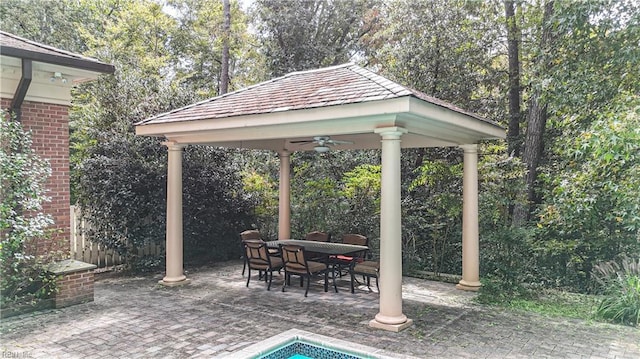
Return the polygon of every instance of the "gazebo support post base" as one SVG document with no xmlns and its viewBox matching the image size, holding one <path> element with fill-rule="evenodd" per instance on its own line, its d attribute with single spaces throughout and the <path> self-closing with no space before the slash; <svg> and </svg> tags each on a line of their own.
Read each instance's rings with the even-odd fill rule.
<svg viewBox="0 0 640 359">
<path fill-rule="evenodd" d="M 474 291 L 476 292 L 480 290 L 481 286 L 480 282 L 468 282 L 463 280 L 459 280 L 461 281 L 457 285 L 456 283 L 456 288 L 460 290 L 470 291 Z"/>
<path fill-rule="evenodd" d="M 178 281 L 170 281 L 168 282 L 163 280 L 159 280 L 158 283 L 164 286 L 169 287 L 173 287 L 185 285 L 190 283 L 191 282 L 190 279 L 186 278 L 185 279 Z"/>
<path fill-rule="evenodd" d="M 413 320 L 408 318 L 405 322 L 397 324 L 390 324 L 382 323 L 376 320 L 377 319 L 372 319 L 369 323 L 370 327 L 389 331 L 394 332 L 399 332 L 413 325 Z"/>
</svg>

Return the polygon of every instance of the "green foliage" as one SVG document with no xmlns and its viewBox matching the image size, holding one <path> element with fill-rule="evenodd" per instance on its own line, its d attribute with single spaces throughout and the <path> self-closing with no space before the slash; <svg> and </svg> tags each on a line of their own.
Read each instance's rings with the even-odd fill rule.
<svg viewBox="0 0 640 359">
<path fill-rule="evenodd" d="M 22 304 L 36 304 L 37 300 L 48 298 L 55 292 L 55 278 L 47 272 L 44 264 L 49 258 L 36 255 L 36 242 L 47 237 L 47 227 L 53 223 L 51 216 L 42 213 L 42 202 L 49 200 L 45 195 L 45 184 L 51 172 L 48 162 L 38 157 L 31 147 L 32 143 L 30 134 L 24 131 L 19 122 L 10 119 L 10 115 L 1 109 L 0 114 L 0 279 L 0 307 Z"/>
<path fill-rule="evenodd" d="M 403 221 L 404 253 L 405 261 L 410 268 L 431 271 L 437 273 L 459 273 L 460 262 L 455 253 L 460 249 L 459 242 L 461 227 L 462 200 L 461 196 L 462 184 L 462 163 L 453 163 L 442 160 L 425 160 L 414 172 L 414 178 L 408 188 L 408 195 L 403 204 Z"/>
<path fill-rule="evenodd" d="M 4 309 L 12 307 L 19 309 L 25 309 L 29 307 L 35 307 L 43 300 L 50 299 L 57 292 L 55 276 L 47 270 L 48 259 L 31 255 L 25 254 L 24 246 L 13 242 L 4 241 L 0 250 L 0 269 L 1 273 L 0 282 L 0 308 Z"/>
<path fill-rule="evenodd" d="M 102 139 L 90 152 L 90 156 L 83 162 L 79 174 L 79 198 L 83 213 L 93 225 L 87 234 L 92 240 L 118 250 L 122 254 L 134 256 L 132 249 L 151 243 L 161 243 L 165 241 L 166 193 L 166 149 L 157 139 L 128 135 L 124 136 L 112 135 Z M 235 167 L 227 165 L 229 161 L 226 152 L 210 148 L 194 146 L 185 149 L 183 165 L 184 245 L 186 258 L 204 257 L 208 259 L 223 260 L 235 257 L 237 249 L 237 234 L 251 222 L 249 203 L 244 197 Z"/>
<path fill-rule="evenodd" d="M 500 228 L 511 227 L 513 207 L 519 203 L 523 203 L 527 200 L 521 190 L 525 184 L 524 180 L 525 166 L 519 158 L 509 156 L 504 145 L 488 144 L 479 148 L 485 155 L 480 157 L 479 166 L 479 211 L 480 215 L 479 222 L 481 233 L 488 233 Z"/>
<path fill-rule="evenodd" d="M 2 110 L 0 114 L 0 143 L 2 151 L 0 155 L 0 162 L 2 171 L 0 175 L 0 195 L 2 199 L 0 203 L 1 229 L 4 239 L 10 239 L 22 242 L 31 238 L 45 235 L 45 228 L 53 223 L 51 217 L 42 213 L 42 202 L 50 200 L 45 194 L 46 179 L 52 174 L 49 163 L 37 156 L 31 147 L 32 142 L 29 134 L 23 131 L 19 122 L 9 119 L 9 115 Z"/>
<path fill-rule="evenodd" d="M 178 23 L 178 29 L 169 39 L 170 45 L 177 57 L 190 60 L 175 62 L 173 70 L 177 79 L 185 86 L 192 88 L 198 97 L 208 97 L 218 95 L 221 72 L 221 61 L 222 46 L 224 38 L 222 1 L 216 0 L 172 0 L 168 1 Z M 229 41 L 230 51 L 230 62 L 233 73 L 230 85 L 230 91 L 239 89 L 254 83 L 258 80 L 266 80 L 263 57 L 258 53 L 255 45 L 256 39 L 247 31 L 248 25 L 248 18 L 242 11 L 237 1 L 231 1 L 231 32 Z"/>
<path fill-rule="evenodd" d="M 518 228 L 502 227 L 483 235 L 481 243 L 481 272 L 483 276 L 483 286 L 481 290 L 481 300 L 488 301 L 507 301 L 517 298 L 530 298 L 533 294 L 533 290 L 541 287 L 539 283 L 541 279 L 536 270 L 535 259 L 532 243 L 532 231 L 524 228 Z"/>
<path fill-rule="evenodd" d="M 371 25 L 366 20 L 368 14 L 375 11 L 377 0 L 358 0 L 350 1 L 328 0 L 314 0 L 298 2 L 295 7 L 286 1 L 272 0 L 258 0 L 253 4 L 252 11 L 262 50 L 266 58 L 267 65 L 272 77 L 283 75 L 288 72 L 304 70 L 345 63 L 357 53 L 360 38 L 371 30 Z"/>
<path fill-rule="evenodd" d="M 343 179 L 343 194 L 358 205 L 365 205 L 365 201 L 373 199 L 373 205 L 379 205 L 379 198 L 381 186 L 381 166 L 377 165 L 363 164 L 350 171 L 345 173 Z"/>
<path fill-rule="evenodd" d="M 608 110 L 600 114 L 587 129 L 583 130 L 570 142 L 563 147 L 564 161 L 559 161 L 552 170 L 554 177 L 548 176 L 552 190 L 547 196 L 548 204 L 540 210 L 541 247 L 545 249 L 547 260 L 554 257 L 560 262 L 557 266 L 569 269 L 568 278 L 576 278 L 568 284 L 582 291 L 590 287 L 589 277 L 594 264 L 598 262 L 613 260 L 617 255 L 638 253 L 640 246 L 638 240 L 640 233 L 640 198 L 637 194 L 640 187 L 640 101 L 638 97 L 624 96 L 612 104 Z"/>
<path fill-rule="evenodd" d="M 189 19 L 202 26 L 210 13 L 197 3 L 173 1 L 172 5 L 179 10 L 177 20 L 165 12 L 161 5 L 153 1 L 126 2 L 114 9 L 105 8 L 99 3 L 90 3 L 93 15 L 105 17 L 101 33 L 90 27 L 84 28 L 83 35 L 91 49 L 90 53 L 116 65 L 116 73 L 83 86 L 71 114 L 72 124 L 72 165 L 74 197 L 80 203 L 86 219 L 94 225 L 87 233 L 90 239 L 128 256 L 131 267 L 154 266 L 155 261 L 144 258 L 136 258 L 132 249 L 150 243 L 162 243 L 165 239 L 167 150 L 159 139 L 134 136 L 133 124 L 145 118 L 197 101 L 200 96 L 217 92 L 215 82 L 204 88 L 204 82 L 190 78 L 188 65 L 208 60 L 199 59 L 182 41 L 201 41 L 201 29 L 192 33 L 181 27 Z M 183 161 L 184 247 L 186 260 L 221 260 L 238 257 L 237 234 L 251 222 L 250 204 L 243 193 L 237 168 L 230 162 L 230 152 L 206 147 L 193 146 L 185 148 Z"/>
<path fill-rule="evenodd" d="M 379 222 L 380 165 L 375 163 L 379 156 L 372 156 L 373 151 L 333 151 L 322 155 L 301 152 L 293 154 L 291 158 L 293 171 L 291 180 L 292 236 L 296 238 L 304 237 L 309 231 L 320 230 L 329 231 L 337 240 L 344 233 L 361 233 L 371 239 L 373 247 L 377 246 Z M 237 159 L 251 170 L 243 173 L 243 188 L 253 203 L 257 222 L 252 226 L 259 229 L 266 238 L 277 238 L 278 198 L 278 161 L 275 155 L 251 150 L 250 156 L 241 156 Z"/>
<path fill-rule="evenodd" d="M 480 236 L 480 267 L 483 285 L 479 300 L 485 302 L 510 302 L 516 299 L 529 300 L 534 294 L 533 289 L 539 288 L 543 279 L 537 269 L 534 230 L 526 227 L 513 227 L 511 218 L 514 205 L 524 201 L 523 195 L 520 189 L 524 186 L 524 166 L 518 158 L 507 157 L 504 146 L 487 145 L 480 148 L 484 154 L 479 163 L 480 184 L 479 188 Z"/>
<path fill-rule="evenodd" d="M 596 312 L 599 317 L 616 322 L 628 325 L 635 326 L 640 325 L 640 258 L 635 259 L 626 257 L 622 257 L 619 262 L 613 261 L 601 263 L 595 265 L 593 274 L 596 281 L 599 285 L 605 296 L 598 307 Z"/>
<path fill-rule="evenodd" d="M 136 258 L 129 263 L 129 268 L 132 272 L 137 273 L 152 273 L 162 271 L 164 268 L 166 260 L 165 256 L 145 255 Z"/>
<path fill-rule="evenodd" d="M 380 202 L 381 176 L 381 166 L 377 164 L 361 164 L 356 166 L 351 170 L 345 172 L 340 181 L 342 199 L 347 205 L 334 227 L 341 228 L 341 233 L 359 233 L 369 237 L 371 246 L 377 249 L 377 232 L 379 228 Z"/>
<path fill-rule="evenodd" d="M 295 238 L 302 238 L 307 233 L 315 230 L 331 232 L 335 235 L 335 230 L 331 227 L 333 218 L 338 218 L 345 210 L 345 202 L 341 201 L 340 194 L 338 190 L 337 180 L 317 170 L 317 166 L 312 166 L 310 162 L 300 163 L 294 168 L 294 175 L 291 183 L 292 189 L 291 203 L 292 213 L 292 234 L 295 234 Z"/>
<path fill-rule="evenodd" d="M 385 74 L 401 83 L 436 97 L 459 105 L 466 109 L 485 114 L 489 113 L 496 114 L 495 118 L 500 119 L 502 96 L 497 94 L 501 79 L 506 83 L 500 68 L 496 67 L 496 59 L 488 49 L 492 48 L 500 36 L 495 21 L 495 10 L 490 2 L 473 2 L 454 0 L 440 1 L 418 0 L 399 0 L 384 3 L 376 19 L 375 30 L 363 37 L 363 43 L 367 45 L 366 51 L 369 62 L 376 65 Z"/>
<path fill-rule="evenodd" d="M 116 250 L 125 256 L 135 248 L 150 243 L 160 243 L 164 240 L 165 208 L 165 191 L 162 187 L 166 181 L 166 151 L 157 139 L 125 135 L 111 134 L 98 137 L 99 142 L 89 150 L 87 158 L 81 162 L 77 172 L 78 198 L 84 217 L 93 224 L 86 234 L 91 240 Z"/>
<path fill-rule="evenodd" d="M 56 44 L 57 47 L 70 51 L 81 53 L 87 51 L 87 46 L 80 35 L 80 24 L 89 25 L 89 23 L 97 20 L 90 13 L 89 8 L 84 5 L 89 1 L 51 1 L 29 0 L 2 0 L 0 4 L 0 25 L 3 30 L 43 44 Z M 101 1 L 107 7 L 118 0 Z"/>
<path fill-rule="evenodd" d="M 554 1 L 553 36 L 557 44 L 553 54 L 553 65 L 548 73 L 541 74 L 547 98 L 558 116 L 550 120 L 563 122 L 565 129 L 580 128 L 587 126 L 621 93 L 638 93 L 640 89 L 640 74 L 637 70 L 640 65 L 640 49 L 637 45 L 640 38 L 640 3 L 633 0 L 585 0 L 581 1 Z"/>
<path fill-rule="evenodd" d="M 244 173 L 243 178 L 243 189 L 250 197 L 254 205 L 253 213 L 256 215 L 256 223 L 252 224 L 252 228 L 258 228 L 264 238 L 271 239 L 277 238 L 278 232 L 278 225 L 277 221 L 279 208 L 278 195 L 278 185 L 275 180 L 266 175 L 262 174 L 254 170 L 252 172 Z"/>
<path fill-rule="evenodd" d="M 213 148 L 208 146 L 190 146 L 185 149 L 183 165 L 183 209 L 185 254 L 189 259 L 199 256 L 212 260 L 226 260 L 238 257 L 238 234 L 243 230 L 249 228 L 249 224 L 254 221 L 254 216 L 251 210 L 251 202 L 246 196 L 242 188 L 242 181 L 239 175 L 239 167 L 231 162 L 232 155 L 226 150 Z"/>
<path fill-rule="evenodd" d="M 528 301 L 535 300 L 535 292 L 526 287 L 519 282 L 513 280 L 508 276 L 505 278 L 501 273 L 496 276 L 490 274 L 482 277 L 481 280 L 482 286 L 476 299 L 478 302 L 486 304 L 506 305 L 518 301 Z"/>
</svg>

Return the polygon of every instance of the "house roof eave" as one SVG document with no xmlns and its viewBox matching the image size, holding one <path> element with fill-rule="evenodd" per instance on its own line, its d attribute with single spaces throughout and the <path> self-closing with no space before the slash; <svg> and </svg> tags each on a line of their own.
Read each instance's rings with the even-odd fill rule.
<svg viewBox="0 0 640 359">
<path fill-rule="evenodd" d="M 24 59 L 28 59 L 34 61 L 69 67 L 74 68 L 102 73 L 111 74 L 115 72 L 115 68 L 113 65 L 96 61 L 91 61 L 79 58 L 74 58 L 49 54 L 41 53 L 33 51 L 6 46 L 0 46 L 0 55 Z"/>
</svg>

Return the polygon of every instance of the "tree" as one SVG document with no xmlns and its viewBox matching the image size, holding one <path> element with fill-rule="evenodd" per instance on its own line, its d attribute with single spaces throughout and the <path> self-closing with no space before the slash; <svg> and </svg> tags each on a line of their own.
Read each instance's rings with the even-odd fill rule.
<svg viewBox="0 0 640 359">
<path fill-rule="evenodd" d="M 640 198 L 637 193 L 640 186 L 640 97 L 636 94 L 621 94 L 610 106 L 608 110 L 598 115 L 591 125 L 565 144 L 562 152 L 567 160 L 556 166 L 557 175 L 552 179 L 546 205 L 540 212 L 540 222 L 543 226 L 544 246 L 547 256 L 547 263 L 553 263 L 548 259 L 556 258 L 565 275 L 562 280 L 582 290 L 590 288 L 590 276 L 595 263 L 614 260 L 624 255 L 637 256 L 640 250 Z"/>
<path fill-rule="evenodd" d="M 178 27 L 169 40 L 175 61 L 171 67 L 176 81 L 188 91 L 193 91 L 198 98 L 207 98 L 244 87 L 264 79 L 264 67 L 263 60 L 257 52 L 254 38 L 248 31 L 248 18 L 241 10 L 237 1 L 229 1 L 227 9 L 227 3 L 216 0 L 171 0 L 167 3 L 173 10 Z"/>
<path fill-rule="evenodd" d="M 75 1 L 49 1 L 27 0 L 8 0 L 0 2 L 0 27 L 5 31 L 22 36 L 31 40 L 45 44 L 56 44 L 60 48 L 79 53 L 83 53 L 89 49 L 80 34 L 80 26 L 74 26 L 83 22 L 85 26 L 89 26 L 89 22 L 93 22 L 90 26 L 99 26 L 99 21 L 90 15 L 90 9 L 85 6 L 87 0 Z M 101 2 L 103 7 L 114 7 L 117 0 Z"/>
<path fill-rule="evenodd" d="M 78 101 L 73 115 L 77 122 L 74 143 L 83 149 L 76 161 L 75 181 L 78 185 L 77 194 L 84 213 L 94 225 L 90 238 L 128 255 L 135 255 L 134 248 L 147 243 L 160 243 L 164 241 L 166 164 L 166 148 L 160 144 L 161 139 L 134 136 L 133 124 L 150 116 L 194 102 L 197 98 L 190 89 L 193 83 L 184 85 L 181 77 L 167 76 L 188 54 L 178 55 L 183 47 L 172 47 L 174 36 L 185 36 L 177 21 L 163 11 L 159 3 L 149 2 L 126 3 L 107 23 L 103 34 L 87 37 L 97 53 L 101 53 L 115 63 L 117 70 L 114 76 L 92 85 L 93 95 Z M 203 255 L 208 259 L 229 259 L 238 248 L 236 238 L 238 231 L 245 227 L 251 213 L 248 209 L 249 203 L 242 195 L 237 168 L 229 164 L 227 151 L 191 146 L 185 149 L 183 170 L 185 250 L 188 259 Z M 210 81 L 205 93 L 214 92 L 218 84 Z"/>
<path fill-rule="evenodd" d="M 337 0 L 310 0 L 298 2 L 296 7 L 285 1 L 273 0 L 259 0 L 254 3 L 252 11 L 263 53 L 267 60 L 267 65 L 272 77 L 280 76 L 289 72 L 318 68 L 348 62 L 358 51 L 358 40 L 371 29 L 365 22 L 367 13 L 374 11 L 378 1 L 372 0 L 341 1 Z"/>
<path fill-rule="evenodd" d="M 375 47 L 376 51 L 369 50 L 368 62 L 379 69 L 382 73 L 405 85 L 458 105 L 466 109 L 493 117 L 493 109 L 499 101 L 493 92 L 500 74 L 494 64 L 496 53 L 495 49 L 499 34 L 494 28 L 495 9 L 481 2 L 470 3 L 453 0 L 440 2 L 397 0 L 381 8 L 378 18 L 380 22 L 379 31 L 369 34 L 363 42 L 371 47 Z"/>
<path fill-rule="evenodd" d="M 539 41 L 537 57 L 534 61 L 537 65 L 534 70 L 534 78 L 538 80 L 534 85 L 533 93 L 528 100 L 527 125 L 522 159 L 526 166 L 525 178 L 527 198 L 528 202 L 524 204 L 517 204 L 514 210 L 513 219 L 515 226 L 523 226 L 529 219 L 532 205 L 537 202 L 536 195 L 536 181 L 540 162 L 543 155 L 543 142 L 547 119 L 547 101 L 543 96 L 543 91 L 541 78 L 551 71 L 554 42 L 552 28 L 552 20 L 554 8 L 554 1 L 547 1 L 544 6 L 544 12 L 541 25 L 542 33 Z"/>
<path fill-rule="evenodd" d="M 362 41 L 368 47 L 366 60 L 384 74 L 405 85 L 487 116 L 492 119 L 500 119 L 505 111 L 501 100 L 503 72 L 501 54 L 498 47 L 500 36 L 496 24 L 499 9 L 490 3 L 454 1 L 435 2 L 400 0 L 386 3 L 380 10 L 376 31 L 369 33 Z M 461 266 L 460 253 L 461 185 L 461 152 L 455 148 L 422 149 L 403 150 L 402 156 L 403 200 L 403 239 L 405 243 L 405 254 L 415 269 L 451 273 L 459 272 Z"/>
<path fill-rule="evenodd" d="M 636 45 L 640 39 L 640 4 L 633 1 L 585 1 L 581 2 L 556 2 L 551 20 L 554 40 L 553 64 L 536 82 L 536 88 L 542 89 L 543 99 L 548 105 L 548 120 L 544 139 L 547 144 L 538 171 L 536 190 L 539 205 L 531 207 L 538 216 L 540 232 L 537 242 L 542 254 L 538 263 L 550 280 L 581 291 L 591 287 L 590 274 L 594 263 L 613 260 L 624 254 L 632 255 L 638 251 L 636 246 L 638 233 L 629 213 L 635 211 L 636 190 L 632 190 L 638 161 L 632 154 L 638 141 L 634 130 L 638 103 L 636 94 L 640 93 L 640 50 Z"/>
<path fill-rule="evenodd" d="M 520 134 L 521 110 L 520 108 L 521 100 L 520 71 L 520 44 L 522 36 L 517 21 L 515 10 L 515 3 L 511 0 L 504 0 L 507 35 L 508 66 L 509 78 L 508 94 L 509 102 L 509 118 L 507 135 L 508 153 L 513 155 L 519 158 L 521 145 Z"/>
<path fill-rule="evenodd" d="M 224 19 L 223 26 L 223 42 L 221 72 L 220 89 L 219 93 L 224 94 L 228 92 L 229 74 L 229 39 L 231 34 L 230 30 L 231 16 L 230 5 L 229 0 L 223 0 L 223 15 Z"/>
<path fill-rule="evenodd" d="M 544 189 L 539 176 L 541 167 L 551 160 L 556 160 L 553 147 L 557 140 L 562 147 L 567 139 L 573 137 L 593 120 L 620 92 L 638 91 L 638 71 L 636 71 L 639 56 L 636 44 L 638 40 L 638 3 L 633 1 L 604 1 L 558 2 L 550 1 L 544 4 L 543 12 L 538 23 L 535 7 L 529 11 L 532 25 L 536 25 L 531 32 L 535 41 L 527 50 L 525 66 L 528 78 L 526 100 L 527 106 L 526 135 L 522 160 L 527 164 L 527 189 L 528 205 L 517 208 L 514 220 L 521 223 L 527 220 L 544 200 L 543 195 Z"/>
</svg>

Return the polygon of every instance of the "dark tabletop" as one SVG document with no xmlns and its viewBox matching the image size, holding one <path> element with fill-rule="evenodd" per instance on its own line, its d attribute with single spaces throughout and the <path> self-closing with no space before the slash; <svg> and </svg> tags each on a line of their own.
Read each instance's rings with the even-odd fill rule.
<svg viewBox="0 0 640 359">
<path fill-rule="evenodd" d="M 370 249 L 366 246 L 339 243 L 311 241 L 290 239 L 284 239 L 282 240 L 278 240 L 266 242 L 269 248 L 277 248 L 281 245 L 287 245 L 291 244 L 303 246 L 307 252 L 308 251 L 332 255 L 343 255 Z"/>
</svg>

